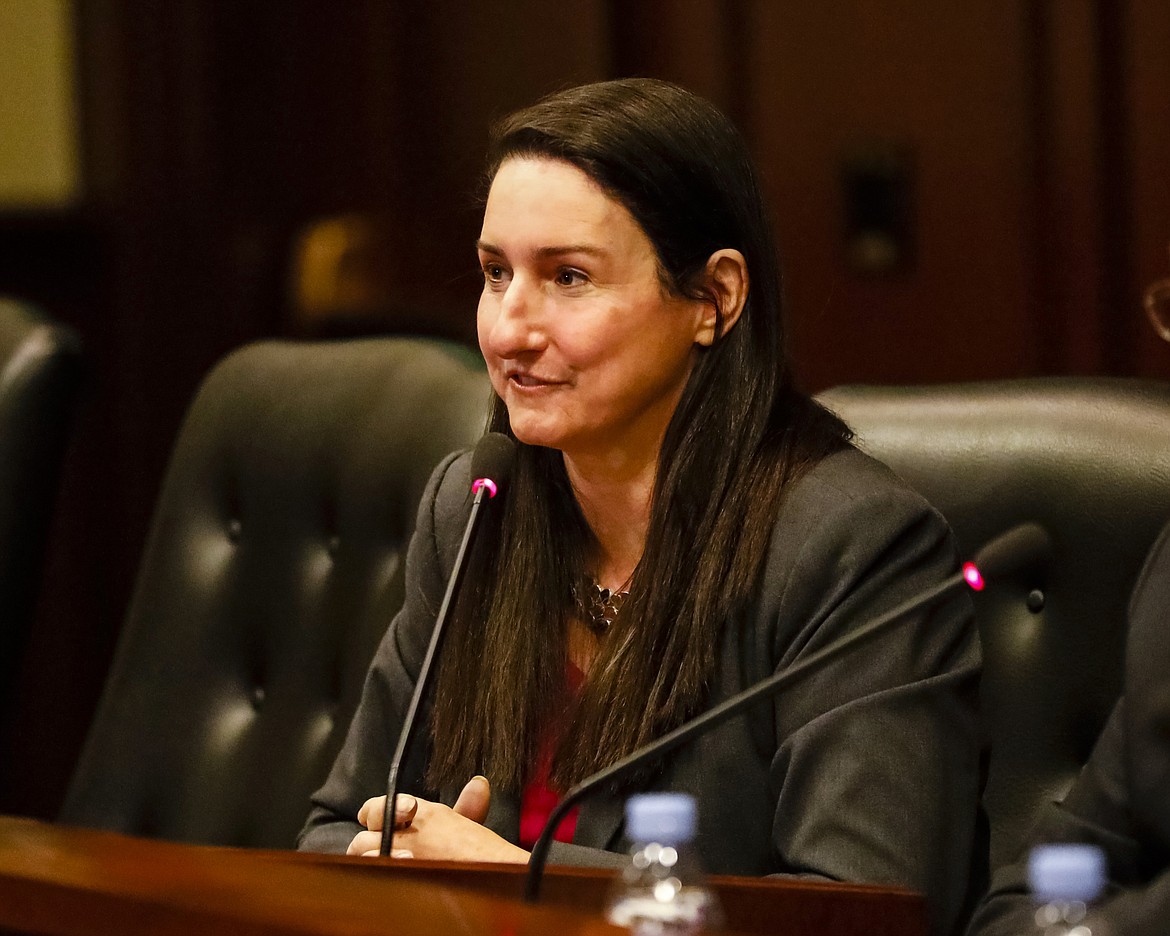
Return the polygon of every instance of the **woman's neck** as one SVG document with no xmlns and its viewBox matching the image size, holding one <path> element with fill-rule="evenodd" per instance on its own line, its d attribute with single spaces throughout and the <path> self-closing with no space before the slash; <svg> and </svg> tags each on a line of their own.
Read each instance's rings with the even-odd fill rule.
<svg viewBox="0 0 1170 936">
<path fill-rule="evenodd" d="M 564 459 L 567 475 L 583 515 L 597 539 L 599 551 L 594 568 L 590 570 L 602 587 L 617 589 L 628 581 L 640 559 L 644 548 L 649 523 L 650 505 L 657 465 L 657 458 L 645 458 L 640 461 L 580 458 L 565 453 Z"/>
</svg>

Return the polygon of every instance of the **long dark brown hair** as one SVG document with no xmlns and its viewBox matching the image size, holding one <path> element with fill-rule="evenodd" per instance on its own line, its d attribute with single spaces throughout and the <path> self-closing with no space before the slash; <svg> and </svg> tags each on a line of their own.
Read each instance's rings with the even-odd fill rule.
<svg viewBox="0 0 1170 936">
<path fill-rule="evenodd" d="M 814 463 L 848 443 L 844 424 L 795 388 L 785 353 L 778 258 L 754 166 L 740 133 L 716 107 L 678 86 L 657 80 L 629 79 L 586 85 L 557 93 L 502 120 L 493 130 L 486 173 L 487 185 L 505 160 L 515 157 L 549 158 L 574 164 L 631 213 L 655 247 L 663 283 L 670 294 L 716 302 L 704 287 L 705 262 L 719 248 L 736 248 L 746 257 L 751 292 L 738 323 L 699 353 L 660 450 L 645 547 L 621 615 L 603 639 L 576 703 L 566 695 L 567 621 L 572 611 L 571 588 L 582 576 L 596 543 L 571 491 L 560 451 L 521 444 L 498 538 L 477 554 L 443 651 L 433 712 L 434 747 L 428 775 L 433 786 L 458 785 L 481 772 L 497 787 L 516 792 L 531 776 L 543 739 L 557 731 L 551 783 L 562 790 L 699 712 L 706 703 L 721 630 L 755 590 L 780 504 L 790 486 Z M 505 405 L 496 397 L 489 428 L 511 434 Z"/>
</svg>

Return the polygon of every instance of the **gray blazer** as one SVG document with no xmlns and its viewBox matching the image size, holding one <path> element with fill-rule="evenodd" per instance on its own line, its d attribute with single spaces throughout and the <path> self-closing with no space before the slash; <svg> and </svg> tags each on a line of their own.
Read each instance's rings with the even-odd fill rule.
<svg viewBox="0 0 1170 936">
<path fill-rule="evenodd" d="M 1095 936 L 1164 936 L 1170 932 L 1170 524 L 1152 548 L 1131 597 L 1124 674 L 1124 690 L 1079 777 L 1063 801 L 1049 805 L 1031 835 L 1029 844 L 1072 841 L 1094 843 L 1105 849 L 1111 886 L 1096 911 L 1085 922 Z M 980 936 L 1014 936 L 1033 927 L 1034 905 L 1027 891 L 1025 860 L 996 871 L 991 890 L 972 923 L 971 932 Z"/>
<path fill-rule="evenodd" d="M 961 920 L 974 867 L 978 883 L 987 852 L 977 844 L 981 748 L 976 712 L 980 649 L 969 600 L 964 595 L 914 617 L 825 665 L 787 690 L 674 753 L 650 785 L 655 789 L 688 791 L 698 798 L 700 854 L 708 872 L 745 875 L 796 874 L 835 880 L 903 885 L 927 895 L 934 933 L 951 933 Z M 712 705 L 739 692 L 954 572 L 958 566 L 949 529 L 940 515 L 885 467 L 852 448 L 827 458 L 793 487 L 777 519 L 760 588 L 753 601 L 725 625 L 711 693 Z M 424 497 L 407 560 L 407 597 L 375 656 L 350 732 L 298 840 L 301 849 L 342 852 L 360 828 L 353 817 L 364 800 L 383 791 L 388 764 L 469 509 L 470 458 L 450 456 L 437 468 Z M 582 804 L 573 844 L 554 844 L 552 862 L 618 865 L 625 850 L 621 799 L 601 795 Z M 518 831 L 518 796 L 493 795 L 487 826 L 515 843 Z M 427 791 L 424 786 L 426 744 L 404 768 L 400 788 L 452 804 L 458 790 Z"/>
</svg>

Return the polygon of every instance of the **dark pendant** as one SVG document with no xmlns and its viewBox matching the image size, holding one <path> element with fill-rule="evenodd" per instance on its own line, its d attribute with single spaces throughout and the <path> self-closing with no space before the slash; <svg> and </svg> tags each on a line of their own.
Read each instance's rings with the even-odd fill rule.
<svg viewBox="0 0 1170 936">
<path fill-rule="evenodd" d="M 628 591 L 614 592 L 607 588 L 603 588 L 591 581 L 572 589 L 576 606 L 583 619 L 593 632 L 599 635 L 605 633 L 616 620 L 623 604 L 629 595 Z"/>
</svg>

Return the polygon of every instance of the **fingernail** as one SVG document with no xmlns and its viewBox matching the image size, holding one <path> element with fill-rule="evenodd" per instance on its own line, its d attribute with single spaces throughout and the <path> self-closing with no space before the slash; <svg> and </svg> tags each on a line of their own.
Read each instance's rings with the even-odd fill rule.
<svg viewBox="0 0 1170 936">
<path fill-rule="evenodd" d="M 390 853 L 390 857 L 397 859 L 414 859 L 413 851 L 401 849 L 399 850 L 392 850 Z"/>
<path fill-rule="evenodd" d="M 416 807 L 416 802 L 415 797 L 409 794 L 398 794 L 397 803 L 397 811 L 402 812 L 408 811 Z"/>
</svg>

